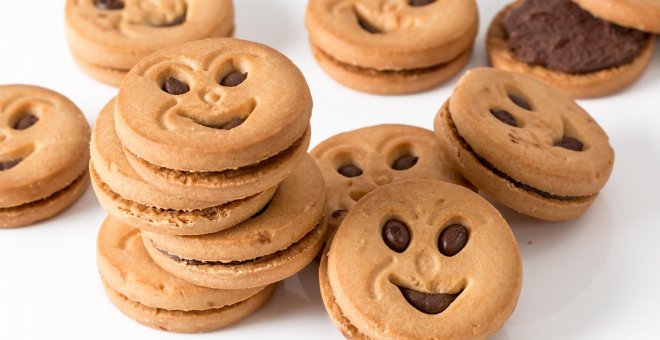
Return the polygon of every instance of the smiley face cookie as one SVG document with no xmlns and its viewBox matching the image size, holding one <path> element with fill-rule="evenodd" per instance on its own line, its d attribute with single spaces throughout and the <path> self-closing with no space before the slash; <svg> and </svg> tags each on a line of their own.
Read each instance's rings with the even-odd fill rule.
<svg viewBox="0 0 660 340">
<path fill-rule="evenodd" d="M 250 219 L 229 229 L 213 234 L 194 236 L 174 236 L 143 232 L 145 246 L 155 261 L 166 270 L 179 277 L 201 286 L 225 289 L 236 289 L 261 286 L 282 280 L 298 272 L 313 260 L 318 253 L 325 239 L 327 225 L 323 217 L 325 206 L 325 187 L 322 176 L 311 157 L 306 157 L 293 174 L 280 185 L 268 206 Z"/>
<path fill-rule="evenodd" d="M 240 290 L 223 290 L 206 288 L 193 285 L 166 272 L 156 265 L 145 250 L 139 230 L 110 217 L 104 221 L 99 233 L 97 245 L 97 261 L 105 290 L 112 303 L 125 314 L 136 321 L 152 328 L 175 332 L 201 332 L 215 330 L 232 324 L 250 315 L 268 301 L 274 289 L 274 285 Z"/>
<path fill-rule="evenodd" d="M 332 241 L 328 254 L 322 257 L 320 271 L 320 284 L 323 299 L 331 318 L 347 338 L 359 339 L 484 339 L 501 328 L 516 306 L 521 287 L 522 273 L 521 259 L 516 241 L 506 222 L 495 208 L 477 194 L 461 186 L 439 181 L 419 180 L 393 183 L 377 189 L 360 200 L 341 225 Z"/>
<path fill-rule="evenodd" d="M 0 228 L 24 226 L 53 216 L 70 206 L 80 197 L 89 183 L 86 169 L 89 158 L 88 146 L 90 133 L 88 124 L 80 110 L 69 100 L 58 93 L 39 87 L 24 85 L 0 85 Z"/>
<path fill-rule="evenodd" d="M 114 128 L 114 99 L 106 105 L 99 115 L 92 133 L 90 173 L 96 195 L 103 208 L 113 216 L 126 223 L 138 228 L 159 233 L 182 235 L 195 235 L 213 233 L 229 228 L 249 218 L 262 209 L 271 199 L 275 192 L 275 187 L 240 200 L 228 202 L 214 202 L 193 200 L 167 194 L 156 189 L 147 183 L 136 173 L 127 160 Z"/>
<path fill-rule="evenodd" d="M 68 41 L 74 57 L 82 69 L 93 77 L 102 82 L 117 86 L 132 67 L 142 58 L 161 48 L 190 41 L 214 37 L 224 37 L 232 35 L 234 30 L 233 5 L 231 0 L 204 1 L 200 0 L 67 0 L 65 15 Z"/>
<path fill-rule="evenodd" d="M 655 39 L 652 35 L 632 29 L 619 26 L 596 17 L 581 8 L 573 0 L 520 0 L 504 8 L 493 20 L 487 34 L 487 50 L 491 64 L 495 67 L 526 74 L 555 87 L 563 91 L 574 98 L 587 98 L 607 95 L 622 89 L 635 81 L 643 72 L 651 59 Z M 598 0 L 599 5 L 608 6 L 603 2 Z M 604 1 L 610 3 L 618 1 Z"/>
<path fill-rule="evenodd" d="M 466 186 L 471 186 L 453 167 L 453 163 L 443 152 L 432 131 L 407 125 L 379 125 L 346 132 L 336 135 L 324 141 L 314 148 L 311 152 L 323 174 L 328 191 L 326 215 L 329 221 L 329 236 L 331 236 L 344 218 L 360 198 L 380 186 L 399 181 L 410 179 L 436 179 Z"/>
<path fill-rule="evenodd" d="M 574 219 L 586 211 L 607 181 L 614 163 L 614 154 L 606 134 L 593 118 L 571 99 L 562 93 L 525 75 L 496 69 L 481 68 L 469 71 L 460 81 L 450 99 L 442 108 L 436 117 L 435 126 L 436 135 L 447 145 L 458 169 L 470 182 L 499 202 L 520 212 L 541 219 L 554 221 Z"/>
<path fill-rule="evenodd" d="M 322 68 L 340 83 L 357 90 L 377 94 L 405 94 L 427 90 L 444 82 L 460 71 L 469 60 L 478 24 L 477 6 L 474 0 L 310 0 L 307 7 L 306 24 L 313 53 Z"/>
<path fill-rule="evenodd" d="M 309 119 L 311 115 L 312 101 L 308 86 L 302 74 L 290 60 L 278 52 L 264 45 L 236 39 L 220 38 L 192 42 L 163 49 L 145 58 L 135 66 L 122 83 L 115 106 L 115 126 L 126 155 L 136 172 L 152 185 L 167 193 L 192 199 L 210 201 L 225 201 L 243 198 L 274 187 L 292 172 L 306 153 L 310 137 Z M 287 86 L 273 86 L 274 82 Z"/>
</svg>

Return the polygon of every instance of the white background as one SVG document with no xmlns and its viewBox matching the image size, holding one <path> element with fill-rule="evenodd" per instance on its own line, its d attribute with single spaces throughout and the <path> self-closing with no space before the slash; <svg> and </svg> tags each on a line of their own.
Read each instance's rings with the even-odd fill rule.
<svg viewBox="0 0 660 340">
<path fill-rule="evenodd" d="M 630 339 L 660 339 L 660 201 L 657 194 L 660 190 L 660 47 L 641 80 L 623 92 L 609 98 L 579 101 L 608 132 L 617 157 L 612 177 L 596 202 L 582 218 L 569 223 L 541 223 L 502 208 L 518 239 L 524 263 L 524 285 L 518 308 L 495 339 Z M 28 228 L 0 231 L 0 339 L 44 339 L 49 337 L 75 339 L 190 339 L 194 338 L 253 339 L 342 339 L 325 314 L 318 291 L 317 268 L 313 265 L 278 287 L 274 297 L 262 310 L 240 323 L 220 331 L 202 335 L 177 335 L 149 329 L 125 317 L 109 303 L 103 292 L 95 263 L 96 235 L 104 215 L 90 188 L 79 202 L 57 218 Z M 456 78 L 438 89 L 418 95 L 391 97 L 372 96 L 356 92 L 336 84 L 315 63 L 310 52 L 303 23 L 305 0 L 236 0 L 238 37 L 263 42 L 283 52 L 301 68 L 310 85 L 314 100 L 313 145 L 338 132 L 381 123 L 406 123 L 431 129 L 435 113 L 450 93 Z M 56 90 L 73 99 L 91 123 L 116 90 L 93 80 L 78 70 L 69 54 L 65 39 L 63 13 L 64 1 L 27 0 L 13 1 L 4 0 L 0 12 L 0 82 L 36 84 Z M 487 23 L 507 1 L 480 0 L 481 29 L 469 67 L 486 65 L 484 35 Z"/>
</svg>

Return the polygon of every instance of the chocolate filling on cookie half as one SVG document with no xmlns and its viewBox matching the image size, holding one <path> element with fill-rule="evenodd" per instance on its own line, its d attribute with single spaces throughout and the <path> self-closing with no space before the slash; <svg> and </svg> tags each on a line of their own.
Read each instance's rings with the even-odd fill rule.
<svg viewBox="0 0 660 340">
<path fill-rule="evenodd" d="M 650 34 L 607 22 L 594 16 L 570 0 L 525 0 L 517 2 L 505 16 L 502 24 L 506 37 L 508 50 L 518 60 L 529 65 L 540 66 L 554 71 L 571 74 L 586 74 L 629 64 L 642 54 L 650 39 Z"/>
<path fill-rule="evenodd" d="M 523 183 L 513 178 L 493 165 L 486 159 L 477 153 L 465 139 L 460 134 L 451 117 L 451 113 L 448 106 L 442 110 L 446 110 L 446 124 L 448 124 L 449 132 L 451 135 L 451 139 L 460 144 L 459 146 L 465 150 L 471 155 L 483 166 L 498 177 L 501 178 L 507 182 L 512 186 L 547 199 L 565 202 L 574 201 L 589 201 L 598 193 L 587 196 L 569 196 L 550 193 Z"/>
</svg>

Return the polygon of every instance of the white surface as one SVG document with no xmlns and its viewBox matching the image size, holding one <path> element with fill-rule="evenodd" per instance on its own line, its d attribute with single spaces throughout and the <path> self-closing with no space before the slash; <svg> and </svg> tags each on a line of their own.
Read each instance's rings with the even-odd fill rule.
<svg viewBox="0 0 660 340">
<path fill-rule="evenodd" d="M 660 245 L 660 208 L 658 204 L 660 161 L 660 54 L 657 50 L 653 62 L 640 81 L 624 92 L 608 98 L 580 102 L 608 132 L 617 157 L 612 177 L 593 207 L 579 220 L 568 223 L 543 223 L 502 209 L 518 239 L 524 261 L 524 285 L 518 308 L 495 339 L 624 339 L 660 339 Z M 221 331 L 202 335 L 180 335 L 151 330 L 130 320 L 113 307 L 104 295 L 95 264 L 95 245 L 98 228 L 105 215 L 90 189 L 76 205 L 55 219 L 28 228 L 0 231 L 0 339 L 44 339 L 52 337 L 74 339 L 190 339 L 194 338 L 255 339 L 342 339 L 325 314 L 318 291 L 317 268 L 313 265 L 281 285 L 266 307 L 245 321 Z M 436 112 L 449 94 L 456 79 L 436 90 L 419 95 L 396 97 L 372 96 L 352 91 L 337 84 L 321 71 L 311 56 L 303 23 L 305 0 L 236 0 L 238 37 L 263 42 L 278 49 L 293 59 L 307 77 L 314 98 L 313 145 L 340 131 L 382 123 L 405 123 L 430 128 Z M 63 1 L 30 0 L 26 1 L 4 1 L 0 16 L 0 83 L 33 83 L 51 88 L 70 97 L 93 123 L 99 110 L 115 94 L 115 89 L 99 84 L 79 71 L 69 55 L 64 35 Z M 480 0 L 481 28 L 470 67 L 486 65 L 484 50 L 485 26 L 506 1 Z"/>
</svg>

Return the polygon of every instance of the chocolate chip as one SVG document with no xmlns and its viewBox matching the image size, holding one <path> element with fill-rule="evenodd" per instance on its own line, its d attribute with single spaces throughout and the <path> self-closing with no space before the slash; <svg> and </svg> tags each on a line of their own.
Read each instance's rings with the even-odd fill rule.
<svg viewBox="0 0 660 340">
<path fill-rule="evenodd" d="M 531 105 L 524 99 L 522 97 L 515 95 L 509 94 L 509 98 L 513 103 L 522 108 L 528 111 L 532 111 Z"/>
<path fill-rule="evenodd" d="M 404 155 L 395 160 L 391 166 L 392 169 L 401 171 L 402 170 L 406 170 L 412 168 L 417 162 L 419 158 L 415 156 L 408 155 Z"/>
<path fill-rule="evenodd" d="M 575 138 L 571 137 L 564 137 L 564 138 L 555 144 L 555 146 L 564 148 L 569 150 L 576 151 L 583 151 L 584 146 L 582 142 Z"/>
<path fill-rule="evenodd" d="M 410 0 L 409 4 L 416 7 L 419 6 L 424 6 L 429 4 L 435 1 L 436 0 Z"/>
<path fill-rule="evenodd" d="M 123 1 L 121 0 L 95 0 L 95 4 L 97 8 L 101 9 L 110 10 L 116 10 L 123 9 L 125 5 Z"/>
<path fill-rule="evenodd" d="M 162 86 L 163 91 L 173 95 L 179 95 L 187 93 L 189 89 L 188 85 L 187 85 L 181 81 L 173 77 L 168 77 L 165 81 Z"/>
<path fill-rule="evenodd" d="M 366 21 L 362 19 L 358 19 L 358 23 L 362 29 L 369 33 L 374 34 L 378 34 L 382 33 L 379 29 L 375 27 Z"/>
<path fill-rule="evenodd" d="M 453 256 L 460 252 L 466 244 L 468 239 L 468 233 L 467 228 L 461 225 L 457 224 L 453 224 L 444 229 L 440 235 L 438 241 L 438 247 L 441 253 L 446 256 Z"/>
<path fill-rule="evenodd" d="M 363 173 L 361 169 L 356 166 L 352 165 L 345 165 L 340 167 L 337 171 L 342 175 L 350 178 L 359 176 Z"/>
<path fill-rule="evenodd" d="M 346 210 L 335 210 L 331 215 L 332 218 L 335 219 L 339 219 L 346 215 L 348 211 Z"/>
<path fill-rule="evenodd" d="M 221 80 L 220 85 L 228 87 L 234 87 L 239 85 L 246 79 L 248 74 L 246 73 L 242 73 L 237 71 L 233 71 L 235 72 L 232 72 L 226 76 Z"/>
<path fill-rule="evenodd" d="M 245 120 L 241 118 L 236 118 L 231 121 L 223 126 L 222 125 L 222 129 L 226 130 L 230 130 L 237 127 L 241 125 Z"/>
<path fill-rule="evenodd" d="M 22 160 L 23 159 L 12 159 L 14 160 L 1 161 L 0 164 L 0 171 L 3 171 L 8 170 L 14 167 L 19 164 Z"/>
<path fill-rule="evenodd" d="M 410 233 L 406 225 L 401 221 L 392 219 L 386 222 L 382 229 L 382 237 L 386 245 L 391 249 L 396 252 L 400 253 L 406 250 L 410 242 Z"/>
<path fill-rule="evenodd" d="M 497 109 L 490 109 L 490 113 L 497 118 L 497 119 L 506 124 L 515 127 L 517 127 L 517 122 L 515 118 L 512 114 L 505 110 Z"/>
<path fill-rule="evenodd" d="M 427 294 L 411 289 L 400 287 L 398 287 L 408 303 L 416 309 L 426 314 L 430 314 L 434 315 L 443 312 L 457 298 L 458 294 Z"/>
<path fill-rule="evenodd" d="M 31 114 L 29 114 L 22 117 L 17 121 L 13 124 L 13 129 L 20 130 L 24 130 L 30 127 L 36 123 L 39 119 L 39 118 Z"/>
</svg>

